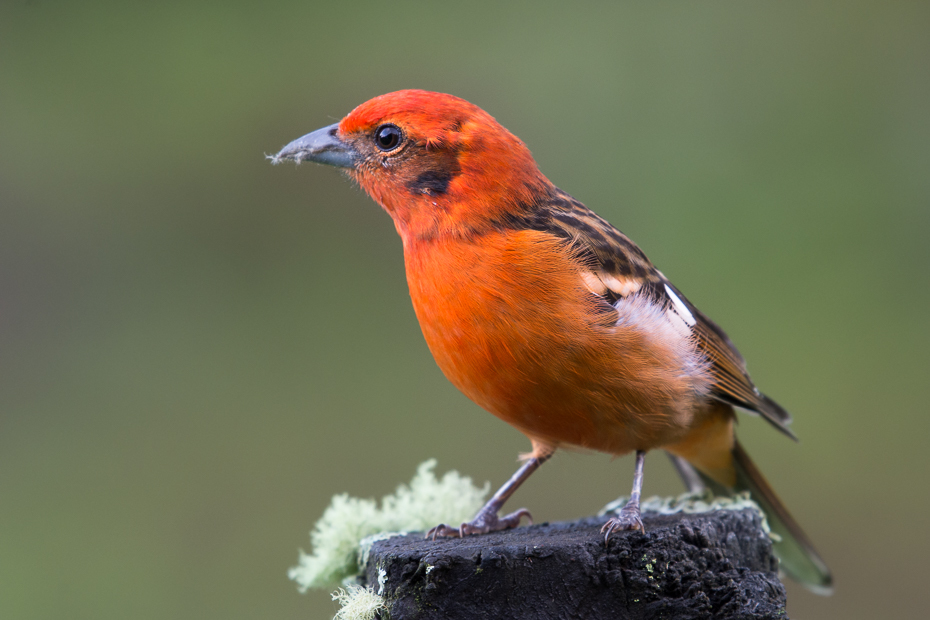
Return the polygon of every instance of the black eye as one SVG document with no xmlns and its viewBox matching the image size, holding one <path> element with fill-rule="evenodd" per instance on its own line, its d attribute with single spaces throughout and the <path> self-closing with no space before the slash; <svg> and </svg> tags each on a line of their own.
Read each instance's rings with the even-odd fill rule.
<svg viewBox="0 0 930 620">
<path fill-rule="evenodd" d="M 397 126 L 390 124 L 386 124 L 377 128 L 375 135 L 375 141 L 379 149 L 386 151 L 394 150 L 401 142 L 403 138 L 403 133 Z"/>
</svg>

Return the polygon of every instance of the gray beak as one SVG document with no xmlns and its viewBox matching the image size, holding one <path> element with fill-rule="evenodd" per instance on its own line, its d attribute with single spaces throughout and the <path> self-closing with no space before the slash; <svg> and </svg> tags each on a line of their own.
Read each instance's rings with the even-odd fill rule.
<svg viewBox="0 0 930 620">
<path fill-rule="evenodd" d="M 289 143 L 274 156 L 268 156 L 274 165 L 286 160 L 292 160 L 297 163 L 308 161 L 344 168 L 354 168 L 359 156 L 358 152 L 337 137 L 338 123 L 311 132 Z"/>
</svg>

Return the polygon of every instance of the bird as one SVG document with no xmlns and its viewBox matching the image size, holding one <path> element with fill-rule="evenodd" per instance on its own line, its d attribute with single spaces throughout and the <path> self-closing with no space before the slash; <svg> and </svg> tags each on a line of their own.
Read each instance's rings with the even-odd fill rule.
<svg viewBox="0 0 930 620">
<path fill-rule="evenodd" d="M 691 489 L 707 486 L 722 494 L 749 491 L 779 538 L 773 545 L 784 573 L 817 593 L 828 594 L 833 586 L 829 568 L 737 440 L 734 432 L 735 408 L 760 416 L 792 440 L 789 412 L 758 390 L 747 372 L 745 360 L 723 330 L 697 308 L 652 263 L 632 240 L 544 176 L 526 145 L 478 106 L 450 94 L 411 89 L 384 94 L 359 105 L 340 121 L 295 139 L 270 158 L 273 163 L 309 161 L 342 168 L 392 219 L 403 246 L 406 276 L 413 307 L 428 347 L 445 376 L 472 401 L 522 432 L 533 446 L 516 472 L 470 520 L 456 527 L 439 523 L 427 537 L 461 537 L 516 527 L 531 514 L 525 507 L 500 517 L 505 501 L 559 448 L 577 448 L 617 455 L 636 454 L 630 501 L 603 525 L 604 539 L 623 530 L 644 530 L 640 506 L 645 455 L 650 450 L 665 450 Z"/>
</svg>

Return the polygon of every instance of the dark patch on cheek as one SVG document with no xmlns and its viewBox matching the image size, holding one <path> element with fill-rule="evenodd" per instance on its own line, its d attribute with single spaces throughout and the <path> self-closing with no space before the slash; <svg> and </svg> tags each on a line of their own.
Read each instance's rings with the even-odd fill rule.
<svg viewBox="0 0 930 620">
<path fill-rule="evenodd" d="M 419 174 L 415 179 L 408 184 L 408 189 L 413 192 L 431 195 L 434 194 L 442 194 L 446 192 L 449 184 L 455 176 L 450 170 L 428 170 Z"/>
<path fill-rule="evenodd" d="M 453 149 L 421 155 L 415 165 L 418 169 L 406 185 L 408 190 L 414 193 L 430 195 L 441 195 L 447 192 L 452 181 L 461 171 L 458 161 L 458 152 Z"/>
</svg>

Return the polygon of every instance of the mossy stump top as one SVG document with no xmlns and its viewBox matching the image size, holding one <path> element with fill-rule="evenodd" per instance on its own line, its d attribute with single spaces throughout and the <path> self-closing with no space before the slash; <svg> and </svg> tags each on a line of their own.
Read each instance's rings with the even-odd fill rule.
<svg viewBox="0 0 930 620">
<path fill-rule="evenodd" d="M 777 576 L 777 563 L 758 511 L 746 509 L 667 515 L 644 512 L 645 532 L 615 532 L 606 547 L 600 529 L 605 517 L 592 517 L 573 522 L 543 524 L 463 539 L 424 540 L 421 535 L 400 536 L 373 543 L 364 575 L 370 588 L 383 597 L 391 620 L 504 618 L 601 619 L 786 619 L 785 590 Z"/>
</svg>

